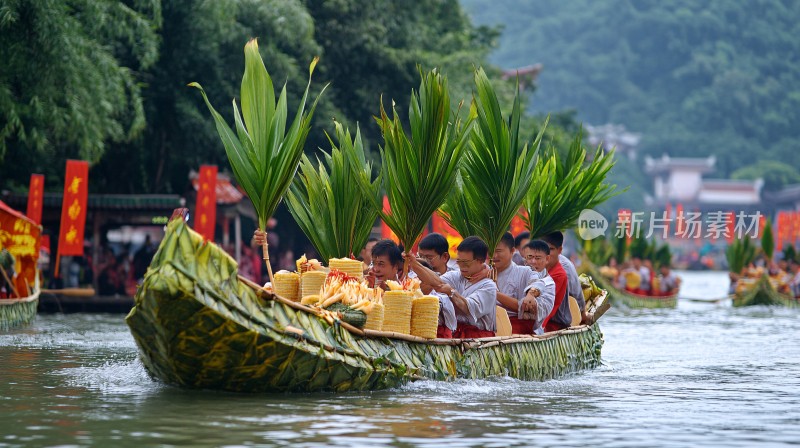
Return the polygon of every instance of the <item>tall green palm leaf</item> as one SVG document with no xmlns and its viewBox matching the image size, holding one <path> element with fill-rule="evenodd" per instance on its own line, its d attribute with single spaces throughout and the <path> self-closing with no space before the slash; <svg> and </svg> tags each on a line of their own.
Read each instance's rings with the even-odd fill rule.
<svg viewBox="0 0 800 448">
<path fill-rule="evenodd" d="M 520 141 L 519 133 L 521 112 L 519 89 L 517 84 L 511 115 L 507 121 L 503 116 L 495 91 L 483 69 L 479 67 L 474 74 L 475 90 L 470 116 L 475 117 L 468 148 L 465 154 L 456 186 L 446 200 L 441 209 L 441 216 L 463 236 L 476 235 L 483 239 L 489 247 L 490 254 L 494 252 L 497 245 L 519 209 L 533 180 L 533 173 L 537 163 L 539 147 L 547 121 L 531 147 Z"/>
<path fill-rule="evenodd" d="M 735 273 L 740 274 L 744 267 L 750 264 L 755 259 L 756 253 L 756 248 L 751 239 L 747 236 L 740 240 L 734 240 L 726 249 L 725 253 L 729 268 L 730 271 Z"/>
<path fill-rule="evenodd" d="M 411 248 L 421 234 L 431 216 L 441 205 L 453 187 L 464 150 L 467 145 L 471 123 L 470 118 L 463 124 L 457 112 L 451 110 L 447 79 L 435 69 L 425 74 L 420 71 L 421 81 L 418 92 L 412 92 L 409 108 L 410 135 L 407 134 L 393 104 L 392 111 L 393 117 L 389 118 L 381 102 L 380 116 L 376 120 L 381 129 L 384 141 L 381 151 L 382 165 L 381 177 L 391 210 L 387 212 L 383 211 L 380 202 L 376 203 L 381 218 L 394 232 L 407 248 Z M 361 180 L 358 184 L 363 188 L 368 186 Z"/>
<path fill-rule="evenodd" d="M 606 153 L 599 146 L 591 162 L 586 164 L 586 152 L 582 145 L 582 133 L 579 132 L 571 144 L 567 157 L 562 161 L 555 150 L 551 148 L 549 157 L 540 157 L 534 175 L 534 179 L 522 206 L 528 216 L 521 216 L 532 237 L 536 238 L 554 231 L 567 229 L 575 226 L 582 210 L 594 207 L 627 190 L 618 190 L 617 186 L 605 183 L 605 178 L 614 164 L 614 150 Z"/>
<path fill-rule="evenodd" d="M 233 106 L 236 134 L 229 126 L 223 117 L 214 109 L 201 86 L 195 82 L 188 84 L 199 89 L 214 119 L 235 177 L 253 204 L 258 216 L 259 226 L 265 232 L 268 219 L 272 216 L 296 173 L 317 103 L 325 88 L 319 94 L 310 109 L 306 111 L 306 106 L 312 75 L 319 58 L 314 59 L 310 65 L 308 83 L 291 125 L 287 128 L 287 93 L 285 83 L 277 101 L 272 80 L 264 65 L 258 49 L 257 40 L 253 39 L 245 45 L 245 69 L 242 81 L 240 99 L 242 108 L 241 115 L 234 98 Z M 271 280 L 272 274 L 265 242 L 264 254 Z"/>
<path fill-rule="evenodd" d="M 341 258 L 350 256 L 365 245 L 378 214 L 377 204 L 380 200 L 380 179 L 370 183 L 372 168 L 366 161 L 360 131 L 356 131 L 355 138 L 337 121 L 334 128 L 338 145 L 328 136 L 331 147 L 331 153 L 323 152 L 324 163 L 318 159 L 316 169 L 307 156 L 303 155 L 299 174 L 290 187 L 287 197 L 287 204 L 290 212 L 325 262 L 332 258 Z M 367 185 L 367 189 L 354 188 L 358 183 L 359 178 Z"/>
</svg>

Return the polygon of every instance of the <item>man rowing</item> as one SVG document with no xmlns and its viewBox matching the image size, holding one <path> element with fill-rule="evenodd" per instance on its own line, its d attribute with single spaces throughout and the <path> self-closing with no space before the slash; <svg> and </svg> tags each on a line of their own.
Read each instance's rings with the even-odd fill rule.
<svg viewBox="0 0 800 448">
<path fill-rule="evenodd" d="M 488 253 L 488 247 L 479 237 L 471 236 L 462 241 L 457 248 L 457 264 L 460 270 L 448 272 L 439 277 L 435 272 L 422 266 L 418 259 L 409 253 L 405 253 L 406 260 L 421 282 L 433 285 L 434 290 L 447 295 L 454 305 L 457 321 L 457 327 L 453 334 L 453 338 L 477 338 L 494 336 L 496 329 L 496 298 L 497 288 L 494 282 L 488 279 L 488 270 L 485 264 Z"/>
<path fill-rule="evenodd" d="M 497 294 L 497 303 L 507 311 L 512 328 L 512 334 L 533 334 L 537 321 L 533 319 L 523 319 L 519 312 L 523 299 L 530 293 L 534 299 L 539 296 L 544 285 L 535 283 L 539 280 L 539 276 L 529 266 L 520 266 L 513 262 L 513 258 L 516 253 L 514 237 L 510 232 L 506 232 L 497 246 L 493 258 L 493 263 L 496 274 Z"/>
<path fill-rule="evenodd" d="M 529 290 L 518 311 L 519 319 L 534 320 L 534 334 L 544 334 L 543 326 L 546 318 L 553 311 L 555 295 L 555 282 L 548 274 L 546 268 L 549 262 L 550 252 L 549 246 L 544 241 L 534 240 L 528 242 L 522 249 L 522 254 L 527 264 L 538 277 L 537 285 L 538 295 Z"/>
<path fill-rule="evenodd" d="M 566 257 L 562 255 L 564 237 L 562 232 L 556 231 L 541 237 L 547 243 L 550 249 L 550 262 L 548 266 L 548 272 L 556 283 L 556 297 L 553 310 L 545 324 L 545 331 L 554 331 L 567 328 L 571 325 L 572 318 L 570 310 L 568 297 L 571 296 L 576 299 L 581 313 L 581 322 L 588 322 L 589 318 L 585 309 L 585 301 L 576 269 L 573 263 Z"/>
</svg>

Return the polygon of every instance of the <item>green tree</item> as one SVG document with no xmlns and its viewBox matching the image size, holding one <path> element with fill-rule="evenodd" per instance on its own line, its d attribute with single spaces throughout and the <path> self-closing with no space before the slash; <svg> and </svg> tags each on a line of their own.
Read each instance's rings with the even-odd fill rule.
<svg viewBox="0 0 800 448">
<path fill-rule="evenodd" d="M 289 104 L 296 104 L 304 93 L 308 62 L 322 52 L 314 40 L 312 19 L 299 1 L 259 0 L 222 0 L 214 1 L 174 0 L 164 4 L 160 52 L 157 63 L 143 76 L 147 82 L 145 108 L 149 123 L 142 136 L 131 144 L 114 146 L 98 168 L 102 175 L 95 179 L 94 188 L 117 192 L 183 193 L 187 185 L 189 171 L 205 163 L 218 164 L 223 170 L 228 167 L 225 152 L 202 100 L 187 84 L 195 81 L 207 88 L 211 104 L 226 105 L 238 97 L 244 60 L 241 48 L 250 37 L 259 37 L 259 50 L 278 88 L 288 81 Z M 316 116 L 330 117 L 331 104 L 323 96 Z M 325 137 L 321 134 L 317 139 L 309 138 L 308 147 L 314 147 Z M 314 88 L 319 89 L 324 83 L 319 81 Z M 312 131 L 311 136 L 323 133 Z M 127 160 L 121 167 L 119 160 Z"/>
<path fill-rule="evenodd" d="M 760 178 L 764 180 L 764 189 L 770 191 L 776 191 L 789 184 L 800 183 L 800 173 L 797 168 L 778 161 L 770 160 L 761 160 L 752 165 L 738 169 L 731 174 L 732 179 L 737 179 L 752 180 Z"/>
<path fill-rule="evenodd" d="M 695 156 L 717 155 L 717 175 L 725 176 L 754 161 L 744 154 L 785 162 L 789 166 L 800 167 L 800 128 L 792 125 L 800 120 L 800 75 L 795 56 L 800 50 L 800 42 L 795 37 L 800 11 L 793 2 L 777 1 L 732 2 L 724 0 L 693 2 L 682 0 L 648 1 L 615 0 L 603 2 L 589 0 L 520 2 L 513 0 L 461 0 L 478 25 L 505 24 L 499 48 L 490 59 L 505 68 L 543 63 L 532 108 L 537 112 L 577 108 L 580 120 L 596 124 L 611 122 L 624 124 L 632 131 L 642 133 L 641 150 L 652 155 Z"/>
<path fill-rule="evenodd" d="M 110 0 L 10 0 L 0 3 L 0 57 L 3 67 L 0 71 L 0 161 L 6 165 L 24 167 L 60 178 L 64 159 L 69 157 L 86 159 L 94 163 L 102 157 L 110 144 L 129 141 L 139 135 L 146 125 L 141 88 L 136 72 L 151 66 L 157 57 L 157 27 L 161 24 L 160 0 L 138 0 L 125 2 Z M 17 184 L 27 185 L 27 170 L 8 170 L 8 187 Z"/>
</svg>

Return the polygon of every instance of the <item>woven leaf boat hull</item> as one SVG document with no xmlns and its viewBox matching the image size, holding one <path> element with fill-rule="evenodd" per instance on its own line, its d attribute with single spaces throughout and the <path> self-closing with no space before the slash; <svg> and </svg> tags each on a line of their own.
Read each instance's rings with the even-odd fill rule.
<svg viewBox="0 0 800 448">
<path fill-rule="evenodd" d="M 594 279 L 598 286 L 608 291 L 609 297 L 613 303 L 630 308 L 643 309 L 676 308 L 679 294 L 664 296 L 647 296 L 635 294 L 615 288 L 610 280 L 601 275 L 595 267 L 585 260 L 582 263 L 586 265 L 585 270 Z"/>
<path fill-rule="evenodd" d="M 19 299 L 0 299 L 0 329 L 8 329 L 29 324 L 36 315 L 39 299 L 39 292 L 37 287 L 35 291 L 31 296 Z"/>
<path fill-rule="evenodd" d="M 152 376 L 164 382 L 185 387 L 250 392 L 278 391 L 373 390 L 395 387 L 416 379 L 452 380 L 458 378 L 482 378 L 505 375 L 526 380 L 543 380 L 599 365 L 603 336 L 597 324 L 565 330 L 540 337 L 526 336 L 499 337 L 474 340 L 406 340 L 384 337 L 385 333 L 357 330 L 335 321 L 332 325 L 303 306 L 256 290 L 251 283 L 237 277 L 236 263 L 213 244 L 206 244 L 179 219 L 169 224 L 165 237 L 135 298 L 135 305 L 126 319 L 138 346 L 143 364 Z"/>
<path fill-rule="evenodd" d="M 738 307 L 763 305 L 770 306 L 780 306 L 795 307 L 800 306 L 799 301 L 776 291 L 769 281 L 768 277 L 764 275 L 750 288 L 740 293 L 733 294 L 732 299 L 733 306 Z"/>
</svg>

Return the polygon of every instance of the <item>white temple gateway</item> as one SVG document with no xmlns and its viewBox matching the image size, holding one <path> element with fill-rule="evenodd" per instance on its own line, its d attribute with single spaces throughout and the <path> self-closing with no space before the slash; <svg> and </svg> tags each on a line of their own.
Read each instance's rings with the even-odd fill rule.
<svg viewBox="0 0 800 448">
<path fill-rule="evenodd" d="M 716 160 L 714 156 L 706 158 L 673 158 L 665 155 L 658 159 L 645 156 L 645 171 L 654 178 L 654 196 L 646 198 L 649 205 L 657 206 L 680 203 L 684 206 L 704 210 L 725 210 L 729 209 L 744 210 L 754 209 L 762 203 L 761 196 L 763 179 L 749 180 L 703 179 L 703 175 L 713 171 Z"/>
</svg>

